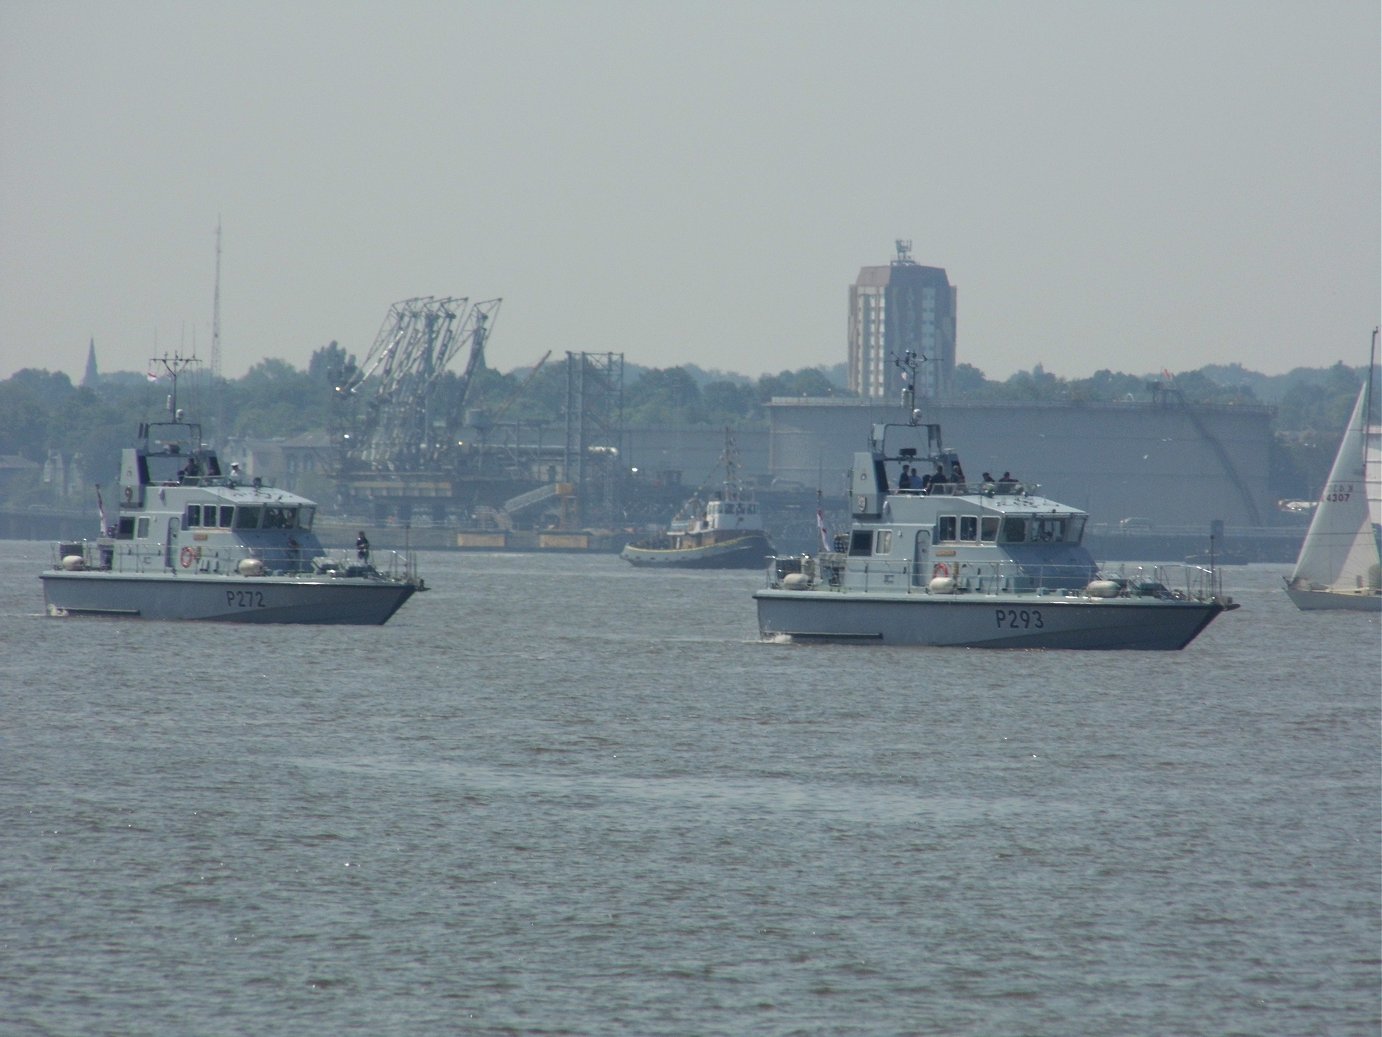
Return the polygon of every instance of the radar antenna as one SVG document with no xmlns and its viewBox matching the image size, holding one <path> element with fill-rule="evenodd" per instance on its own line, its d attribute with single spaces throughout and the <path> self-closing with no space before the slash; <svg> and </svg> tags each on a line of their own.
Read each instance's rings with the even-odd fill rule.
<svg viewBox="0 0 1382 1037">
<path fill-rule="evenodd" d="M 899 368 L 902 387 L 901 402 L 910 424 L 915 425 L 920 421 L 920 412 L 915 407 L 915 391 L 918 365 L 927 361 L 925 356 L 913 350 L 907 350 L 899 357 L 895 352 L 892 356 L 893 362 Z"/>
<path fill-rule="evenodd" d="M 171 419 L 175 421 L 179 420 L 177 402 L 177 386 L 178 378 L 182 372 L 202 362 L 195 356 L 184 356 L 176 352 L 170 355 L 166 353 L 161 357 L 152 358 L 149 364 L 163 367 L 171 381 L 171 390 L 168 397 L 167 408 Z M 150 377 L 155 381 L 158 377 L 150 372 Z"/>
</svg>

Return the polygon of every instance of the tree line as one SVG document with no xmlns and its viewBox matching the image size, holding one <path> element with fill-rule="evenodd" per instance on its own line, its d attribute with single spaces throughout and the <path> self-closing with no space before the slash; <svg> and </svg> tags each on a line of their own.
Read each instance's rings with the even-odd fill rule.
<svg viewBox="0 0 1382 1037">
<path fill-rule="evenodd" d="M 1274 406 L 1274 483 L 1287 495 L 1310 496 L 1328 467 L 1365 371 L 1338 363 L 1328 368 L 1300 368 L 1281 376 L 1264 376 L 1235 365 L 1178 373 L 1172 378 L 1101 371 L 1082 379 L 1063 379 L 1037 367 L 992 381 L 975 366 L 959 364 L 951 388 L 951 398 L 962 400 L 1085 401 L 1146 400 L 1153 382 L 1173 386 L 1188 403 Z M 41 464 L 55 451 L 68 460 L 77 455 L 92 481 L 114 482 L 120 448 L 129 442 L 137 422 L 161 419 L 168 390 L 167 380 L 152 382 L 141 372 L 120 372 L 99 376 L 95 385 L 74 385 L 66 374 L 31 367 L 0 383 L 0 454 Z M 261 439 L 284 438 L 326 429 L 330 424 L 334 378 L 355 360 L 334 341 L 313 353 L 305 370 L 278 359 L 264 359 L 239 379 L 224 379 L 214 386 L 205 374 L 179 379 L 179 402 L 219 442 L 238 437 Z M 843 366 L 802 368 L 753 378 L 686 365 L 659 369 L 625 365 L 622 408 L 627 426 L 760 426 L 766 421 L 764 405 L 774 397 L 848 397 Z M 567 379 L 564 361 L 504 372 L 481 366 L 466 388 L 456 372 L 444 371 L 435 388 L 437 413 L 483 412 L 495 420 L 552 423 L 565 415 Z"/>
</svg>

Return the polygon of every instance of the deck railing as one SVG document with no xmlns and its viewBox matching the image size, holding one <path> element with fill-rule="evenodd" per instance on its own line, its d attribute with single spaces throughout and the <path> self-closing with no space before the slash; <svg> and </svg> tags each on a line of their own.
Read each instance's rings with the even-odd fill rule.
<svg viewBox="0 0 1382 1037">
<path fill-rule="evenodd" d="M 843 592 L 878 592 L 914 595 L 947 594 L 999 594 L 1028 593 L 1036 595 L 1086 594 L 1096 581 L 1108 581 L 1099 591 L 1106 596 L 1180 597 L 1204 600 L 1222 595 L 1219 570 L 1179 563 L 1101 567 L 1090 564 L 1068 565 L 1044 565 L 1013 561 L 975 562 L 933 558 L 925 568 L 908 562 L 874 558 L 856 563 L 846 571 L 846 555 L 829 552 L 818 556 L 782 557 L 770 560 L 767 572 L 769 586 L 784 587 L 789 574 L 801 573 L 813 589 Z M 954 580 L 932 589 L 933 579 Z"/>
<path fill-rule="evenodd" d="M 285 548 L 271 549 L 185 545 L 171 558 L 174 573 L 190 575 L 204 574 L 234 575 L 243 559 L 252 558 L 263 563 L 265 574 L 298 577 L 320 576 L 333 571 L 345 574 L 360 571 L 366 564 L 392 579 L 416 581 L 418 573 L 415 553 L 411 551 L 373 551 L 369 563 L 361 563 L 350 550 L 311 556 L 301 549 Z M 81 556 L 83 566 L 90 569 L 111 569 L 138 574 L 164 572 L 166 568 L 166 544 L 154 541 L 80 541 L 54 545 L 54 568 L 63 568 L 63 557 L 75 554 Z M 185 566 L 181 550 L 192 551 Z M 118 566 L 112 563 L 118 555 Z"/>
</svg>

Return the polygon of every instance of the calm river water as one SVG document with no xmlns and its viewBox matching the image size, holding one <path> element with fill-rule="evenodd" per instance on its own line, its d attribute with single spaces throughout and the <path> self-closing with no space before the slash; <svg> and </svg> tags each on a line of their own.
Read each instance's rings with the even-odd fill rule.
<svg viewBox="0 0 1382 1037">
<path fill-rule="evenodd" d="M 1024 653 L 759 644 L 749 573 L 648 574 L 609 556 L 424 554 L 429 584 L 385 628 L 258 628 L 44 617 L 38 576 L 48 545 L 0 541 L 0 796 L 0 1030 L 9 1035 L 626 1034 L 1362 1035 L 1379 1033 L 1379 751 L 1382 645 L 1376 616 L 1298 613 L 1282 594 L 1279 567 L 1226 568 L 1226 590 L 1243 602 L 1182 653 Z"/>
</svg>

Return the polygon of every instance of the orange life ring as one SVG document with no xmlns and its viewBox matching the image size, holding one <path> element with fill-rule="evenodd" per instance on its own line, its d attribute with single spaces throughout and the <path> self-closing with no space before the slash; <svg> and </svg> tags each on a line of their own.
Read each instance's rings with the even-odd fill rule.
<svg viewBox="0 0 1382 1037">
<path fill-rule="evenodd" d="M 182 567 L 187 568 L 192 566 L 197 559 L 198 553 L 194 548 L 188 546 L 182 548 L 179 556 Z"/>
<path fill-rule="evenodd" d="M 942 577 L 947 579 L 950 575 L 949 567 L 943 562 L 938 562 L 933 568 L 933 578 Z"/>
</svg>

